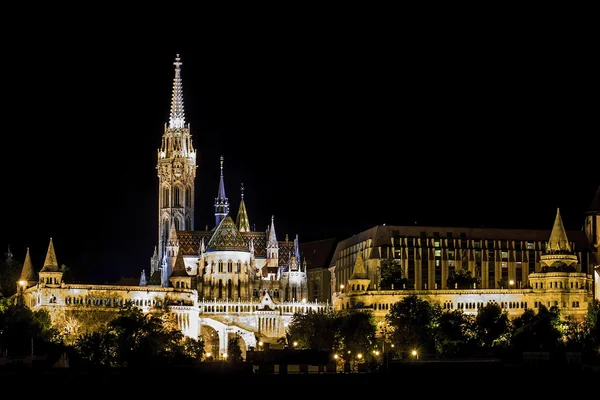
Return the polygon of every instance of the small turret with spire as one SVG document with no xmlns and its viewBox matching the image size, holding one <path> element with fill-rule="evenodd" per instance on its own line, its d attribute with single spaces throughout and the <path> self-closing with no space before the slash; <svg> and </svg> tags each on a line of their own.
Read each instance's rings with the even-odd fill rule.
<svg viewBox="0 0 600 400">
<path fill-rule="evenodd" d="M 370 279 L 368 277 L 363 257 L 362 256 L 362 251 L 358 251 L 352 275 L 348 281 L 348 287 L 349 292 L 359 291 L 363 291 L 367 290 L 370 283 Z"/>
<path fill-rule="evenodd" d="M 545 250 L 539 259 L 543 267 L 553 267 L 562 268 L 572 266 L 578 262 L 578 258 L 572 251 L 571 245 L 567 237 L 566 231 L 564 227 L 559 208 L 557 208 L 554 224 Z"/>
<path fill-rule="evenodd" d="M 59 268 L 53 244 L 52 237 L 50 240 L 43 268 L 40 270 L 39 277 L 39 281 L 42 286 L 54 287 L 58 287 L 62 283 L 62 279 L 63 273 Z"/>
<path fill-rule="evenodd" d="M 241 187 L 241 199 L 239 208 L 236 220 L 236 224 L 240 232 L 249 232 L 250 230 L 249 218 L 248 217 L 244 200 L 244 186 L 242 182 Z"/>
<path fill-rule="evenodd" d="M 222 155 L 220 158 L 220 178 L 217 197 L 215 198 L 215 202 L 214 206 L 215 210 L 215 227 L 219 225 L 222 220 L 229 214 L 229 203 L 225 193 L 224 179 L 223 168 L 224 157 Z"/>
</svg>

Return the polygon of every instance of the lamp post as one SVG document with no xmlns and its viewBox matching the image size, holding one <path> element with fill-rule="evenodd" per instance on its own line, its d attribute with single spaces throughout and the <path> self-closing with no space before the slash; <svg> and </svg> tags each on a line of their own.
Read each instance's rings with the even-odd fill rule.
<svg viewBox="0 0 600 400">
<path fill-rule="evenodd" d="M 343 293 L 343 290 L 345 286 L 343 285 L 345 284 L 340 284 L 340 293 L 344 294 Z"/>
<path fill-rule="evenodd" d="M 508 284 L 508 288 L 511 289 L 515 282 L 513 281 L 515 280 L 510 279 L 512 280 L 509 280 Z"/>
</svg>

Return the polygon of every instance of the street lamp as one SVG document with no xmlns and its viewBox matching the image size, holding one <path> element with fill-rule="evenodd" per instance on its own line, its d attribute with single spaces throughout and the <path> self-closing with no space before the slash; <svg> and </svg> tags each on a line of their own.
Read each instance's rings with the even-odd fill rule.
<svg viewBox="0 0 600 400">
<path fill-rule="evenodd" d="M 342 284 L 340 284 L 340 292 L 343 293 L 343 290 L 345 286 Z"/>
<path fill-rule="evenodd" d="M 411 355 L 412 353 L 412 356 L 416 358 L 418 361 L 418 352 L 416 350 L 412 350 Z"/>
<path fill-rule="evenodd" d="M 513 281 L 515 280 L 510 279 L 508 283 L 509 283 L 509 289 L 513 286 L 515 282 Z"/>
<path fill-rule="evenodd" d="M 263 350 L 263 342 L 261 341 L 257 344 L 259 344 L 260 350 Z"/>
<path fill-rule="evenodd" d="M 298 342 L 296 340 L 295 342 L 294 340 L 293 345 L 294 348 L 298 346 Z"/>
</svg>

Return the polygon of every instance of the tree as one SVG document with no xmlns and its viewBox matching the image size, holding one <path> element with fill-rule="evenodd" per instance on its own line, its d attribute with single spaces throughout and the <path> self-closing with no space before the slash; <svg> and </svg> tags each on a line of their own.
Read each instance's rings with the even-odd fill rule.
<svg viewBox="0 0 600 400">
<path fill-rule="evenodd" d="M 436 332 L 436 346 L 438 353 L 445 357 L 455 357 L 471 355 L 475 350 L 477 336 L 475 326 L 475 320 L 473 316 L 465 314 L 460 308 L 455 310 L 446 310 L 440 315 Z"/>
<path fill-rule="evenodd" d="M 242 352 L 239 341 L 241 339 L 237 335 L 230 338 L 229 337 L 228 344 L 228 349 L 227 360 L 232 361 L 243 361 Z"/>
<path fill-rule="evenodd" d="M 0 302 L 0 353 L 4 353 L 10 356 L 47 355 L 55 356 L 60 346 L 60 337 L 56 329 L 52 327 L 51 319 L 47 311 L 44 309 L 33 311 L 24 305 L 15 303 L 10 299 L 2 299 Z"/>
<path fill-rule="evenodd" d="M 145 313 L 136 307 L 129 305 L 120 310 L 117 316 L 107 324 L 106 328 L 94 333 L 84 335 L 74 343 L 81 358 L 92 364 L 108 366 L 144 366 L 174 363 L 178 364 L 196 362 L 203 351 L 203 344 L 192 338 L 186 338 L 176 326 L 168 323 L 169 318 Z M 97 348 L 101 348 L 105 354 L 98 354 Z"/>
<path fill-rule="evenodd" d="M 550 351 L 562 347 L 562 333 L 559 327 L 562 325 L 559 308 L 554 306 L 549 309 L 542 305 L 538 310 L 536 315 L 531 310 L 527 310 L 513 322 L 514 330 L 512 340 L 513 347 L 519 351 Z"/>
<path fill-rule="evenodd" d="M 401 289 L 403 285 L 408 283 L 408 280 L 402 277 L 402 270 L 398 260 L 391 258 L 382 261 L 379 267 L 380 282 L 379 283 L 381 289 L 392 289 L 392 285 L 394 289 Z"/>
<path fill-rule="evenodd" d="M 480 282 L 476 277 L 473 277 L 471 271 L 466 269 L 458 268 L 454 268 L 449 274 L 447 281 L 447 287 L 451 289 L 457 288 L 460 289 L 467 289 L 474 288 L 472 287 Z"/>
<path fill-rule="evenodd" d="M 479 307 L 475 320 L 477 332 L 482 345 L 485 348 L 489 348 L 496 347 L 507 344 L 508 340 L 509 328 L 508 312 L 504 310 L 495 302 L 491 302 L 480 308 Z"/>
<path fill-rule="evenodd" d="M 321 313 L 316 313 L 310 312 L 305 314 L 295 313 L 288 327 L 289 341 L 298 343 L 298 348 L 327 351 L 331 351 L 337 347 L 337 335 L 338 329 L 341 323 L 341 313 L 337 312 Z"/>
<path fill-rule="evenodd" d="M 408 352 L 414 350 L 432 353 L 435 351 L 435 334 L 436 326 L 441 309 L 438 303 L 431 303 L 418 297 L 417 295 L 412 294 L 405 297 L 391 306 L 389 311 L 385 318 L 392 330 L 391 337 L 392 342 L 398 347 L 399 351 Z"/>
<path fill-rule="evenodd" d="M 341 317 L 341 323 L 339 324 L 337 336 L 338 348 L 345 356 L 349 350 L 352 355 L 360 353 L 364 354 L 368 352 L 375 342 L 377 328 L 372 313 L 352 310 L 343 313 Z"/>
<path fill-rule="evenodd" d="M 12 253 L 10 251 L 6 253 L 6 259 L 0 262 L 0 295 L 8 297 L 13 296 L 16 292 L 17 284 L 22 270 L 23 264 L 12 257 Z"/>
</svg>

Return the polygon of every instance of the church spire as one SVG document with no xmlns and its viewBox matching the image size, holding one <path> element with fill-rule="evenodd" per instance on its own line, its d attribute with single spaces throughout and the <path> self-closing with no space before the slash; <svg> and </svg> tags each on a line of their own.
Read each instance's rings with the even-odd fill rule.
<svg viewBox="0 0 600 400">
<path fill-rule="evenodd" d="M 51 237 L 47 253 L 45 260 L 44 265 L 40 272 L 55 272 L 59 271 L 59 269 L 55 252 L 52 239 Z"/>
<path fill-rule="evenodd" d="M 218 190 L 218 195 L 215 201 L 215 219 L 216 225 L 217 227 L 223 218 L 229 214 L 229 203 L 225 193 L 223 167 L 224 158 L 221 154 L 220 161 L 220 178 Z"/>
<path fill-rule="evenodd" d="M 274 221 L 274 215 L 273 215 L 271 220 L 271 224 L 269 230 L 269 234 L 267 244 L 268 247 L 277 247 L 278 249 L 278 244 L 275 230 Z"/>
<path fill-rule="evenodd" d="M 239 208 L 236 221 L 236 224 L 240 232 L 250 232 L 250 227 L 249 220 L 246 209 L 244 199 L 244 186 L 242 182 L 241 187 L 241 199 Z"/>
<path fill-rule="evenodd" d="M 353 272 L 350 279 L 366 279 L 367 277 L 367 273 L 361 251 L 357 252 L 357 256 L 354 267 Z"/>
<path fill-rule="evenodd" d="M 553 228 L 546 248 L 546 253 L 571 253 L 571 247 L 567 237 L 560 213 L 560 209 L 558 207 Z"/>
<path fill-rule="evenodd" d="M 175 76 L 173 82 L 173 89 L 169 122 L 169 128 L 179 129 L 184 128 L 185 124 L 182 83 L 181 76 L 181 67 L 182 63 L 178 53 L 173 64 L 175 67 Z"/>
</svg>

